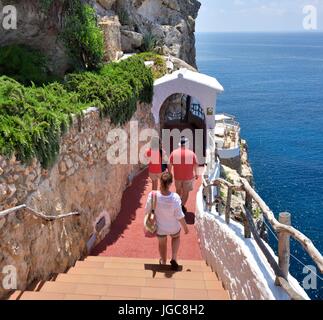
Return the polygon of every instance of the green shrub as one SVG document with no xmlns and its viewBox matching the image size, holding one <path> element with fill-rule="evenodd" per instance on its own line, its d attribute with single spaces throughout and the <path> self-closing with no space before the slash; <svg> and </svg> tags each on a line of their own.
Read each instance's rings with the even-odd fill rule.
<svg viewBox="0 0 323 320">
<path fill-rule="evenodd" d="M 26 85 L 31 85 L 32 82 L 38 85 L 48 82 L 51 80 L 47 67 L 47 61 L 44 55 L 39 51 L 28 47 L 24 45 L 8 45 L 10 46 L 0 47 L 0 75 L 6 75 L 13 78 L 18 81 Z"/>
<path fill-rule="evenodd" d="M 62 31 L 61 36 L 69 53 L 71 59 L 76 70 L 94 70 L 100 67 L 104 56 L 104 41 L 103 32 L 98 25 L 95 10 L 90 5 L 81 3 L 81 0 L 70 0 L 65 2 L 65 10 L 63 31 Z"/>
<path fill-rule="evenodd" d="M 136 104 L 138 100 L 151 104 L 153 93 L 153 77 L 151 71 L 145 67 L 143 60 L 137 57 L 133 57 L 118 63 L 112 63 L 105 66 L 97 73 L 93 72 L 78 73 L 72 74 L 67 77 L 66 87 L 69 91 L 73 91 L 78 93 L 83 103 L 92 103 L 100 109 L 102 117 L 109 116 L 112 122 L 117 125 L 123 124 L 129 121 L 136 110 Z"/>
<path fill-rule="evenodd" d="M 72 114 L 80 114 L 81 110 L 88 106 L 80 103 L 78 96 L 74 93 L 68 93 L 61 84 L 55 83 L 42 87 L 25 87 L 14 80 L 4 76 L 0 78 L 0 154 L 10 157 L 14 153 L 18 159 L 27 162 L 34 157 L 39 159 L 43 167 L 47 168 L 54 162 L 59 152 L 59 143 L 61 135 L 65 132 L 69 125 Z"/>
<path fill-rule="evenodd" d="M 137 100 L 144 102 L 151 103 L 153 94 L 153 77 L 151 71 L 145 67 L 143 59 L 137 57 L 133 57 L 119 63 L 112 63 L 105 66 L 98 72 L 85 72 L 68 75 L 64 85 L 55 82 L 41 87 L 32 86 L 26 87 L 11 78 L 4 76 L 0 77 L 0 154 L 10 157 L 14 153 L 18 159 L 28 163 L 34 157 L 38 158 L 44 168 L 49 168 L 54 162 L 59 152 L 60 137 L 67 129 L 72 118 L 72 114 L 82 116 L 82 110 L 94 105 L 99 108 L 102 116 L 109 117 L 114 124 L 123 124 L 130 120 L 136 109 Z"/>
<path fill-rule="evenodd" d="M 166 74 L 167 74 L 167 68 L 166 63 L 162 56 L 157 54 L 153 52 L 144 52 L 137 55 L 137 56 L 141 58 L 145 61 L 152 61 L 154 62 L 154 66 L 152 67 L 152 71 L 154 78 L 154 79 L 158 79 L 162 77 Z"/>
</svg>

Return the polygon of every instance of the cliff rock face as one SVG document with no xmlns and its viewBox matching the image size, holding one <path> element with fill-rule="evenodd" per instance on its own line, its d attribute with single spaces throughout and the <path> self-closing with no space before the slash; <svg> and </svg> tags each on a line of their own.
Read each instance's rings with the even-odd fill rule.
<svg viewBox="0 0 323 320">
<path fill-rule="evenodd" d="M 195 23 L 201 4 L 195 0 L 120 0 L 116 2 L 116 8 L 117 12 L 121 18 L 121 22 L 123 26 L 123 30 L 128 30 L 140 33 L 144 35 L 151 34 L 157 39 L 157 45 L 164 54 L 170 54 L 185 61 L 191 65 L 196 66 L 195 37 Z"/>
<path fill-rule="evenodd" d="M 169 54 L 185 61 L 189 64 L 195 66 L 195 21 L 201 4 L 196 0 L 83 0 L 95 7 L 105 38 L 106 61 L 119 59 L 122 52 L 126 53 L 144 50 L 144 37 L 151 34 L 155 39 L 157 48 L 162 54 Z M 1 2 L 3 5 L 8 4 L 16 6 L 18 15 L 17 30 L 5 30 L 0 27 L 0 46 L 11 44 L 25 44 L 43 51 L 48 57 L 50 67 L 55 74 L 63 74 L 69 67 L 69 61 L 64 46 L 60 40 L 59 34 L 62 29 L 63 9 L 61 0 L 54 0 L 48 12 L 45 12 L 40 4 L 40 0 L 13 0 Z"/>
<path fill-rule="evenodd" d="M 54 1 L 52 6 L 48 13 L 47 13 L 42 9 L 38 0 L 30 0 L 26 1 L 16 0 L 9 0 L 0 2 L 4 5 L 8 4 L 16 6 L 17 12 L 17 30 L 6 30 L 0 27 L 0 46 L 3 46 L 13 44 L 24 44 L 42 51 L 48 56 L 49 66 L 54 73 L 58 74 L 62 74 L 68 69 L 69 61 L 64 46 L 59 40 L 58 35 L 61 29 L 62 21 L 62 3 L 59 1 Z"/>
</svg>

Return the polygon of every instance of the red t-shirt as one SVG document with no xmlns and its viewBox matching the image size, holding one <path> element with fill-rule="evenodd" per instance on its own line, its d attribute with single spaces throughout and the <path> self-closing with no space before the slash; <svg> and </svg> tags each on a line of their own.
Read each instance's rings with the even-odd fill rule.
<svg viewBox="0 0 323 320">
<path fill-rule="evenodd" d="M 156 150 L 148 149 L 145 155 L 146 155 L 147 158 L 149 158 L 149 173 L 155 174 L 159 174 L 162 173 L 162 161 L 161 154 L 159 150 Z"/>
<path fill-rule="evenodd" d="M 175 180 L 188 181 L 193 180 L 194 176 L 194 168 L 198 163 L 197 158 L 194 152 L 188 149 L 184 148 L 181 148 L 174 150 L 171 155 L 169 161 L 174 167 L 174 176 Z"/>
</svg>

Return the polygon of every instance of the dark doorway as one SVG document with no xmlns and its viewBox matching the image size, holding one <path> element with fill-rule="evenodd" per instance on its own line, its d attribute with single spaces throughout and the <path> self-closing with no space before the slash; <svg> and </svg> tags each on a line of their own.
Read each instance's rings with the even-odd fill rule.
<svg viewBox="0 0 323 320">
<path fill-rule="evenodd" d="M 196 100 L 192 102 L 192 98 L 189 96 L 183 96 L 181 100 L 181 105 L 174 109 L 174 105 L 173 107 L 168 109 L 164 109 L 162 117 L 164 120 L 161 129 L 167 129 L 171 131 L 176 129 L 180 131 L 181 133 L 185 130 L 191 130 L 193 139 L 193 148 L 191 145 L 190 147 L 197 155 L 200 166 L 205 163 L 207 135 L 206 137 L 206 120 L 204 112 L 199 103 L 196 102 Z M 174 143 L 174 138 L 171 136 L 169 141 L 170 145 L 170 152 L 172 152 L 174 147 L 177 148 L 177 143 L 180 141 Z M 195 134 L 196 130 L 203 130 L 203 137 L 196 142 L 196 136 Z M 202 146 L 197 144 L 202 142 Z M 168 110 L 172 108 L 172 112 Z"/>
</svg>

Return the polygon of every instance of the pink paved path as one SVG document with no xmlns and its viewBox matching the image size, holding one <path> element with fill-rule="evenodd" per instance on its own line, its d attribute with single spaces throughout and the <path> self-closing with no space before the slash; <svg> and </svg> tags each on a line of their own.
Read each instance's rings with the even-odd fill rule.
<svg viewBox="0 0 323 320">
<path fill-rule="evenodd" d="M 116 220 L 111 227 L 111 231 L 105 239 L 98 245 L 94 249 L 91 254 L 96 255 L 118 257 L 141 258 L 159 258 L 158 247 L 158 240 L 155 238 L 145 238 L 143 230 L 144 208 L 148 195 L 151 190 L 151 184 L 149 180 L 147 171 L 145 171 L 135 178 L 131 186 L 125 192 L 123 196 L 121 210 Z M 196 194 L 201 183 L 196 181 L 194 192 L 191 193 L 189 201 L 187 205 L 188 211 L 186 219 L 189 226 L 190 233 L 187 235 L 182 234 L 180 251 L 178 256 L 179 260 L 202 260 L 196 232 L 194 226 Z M 168 255 L 170 259 L 170 240 L 168 243 Z"/>
</svg>

